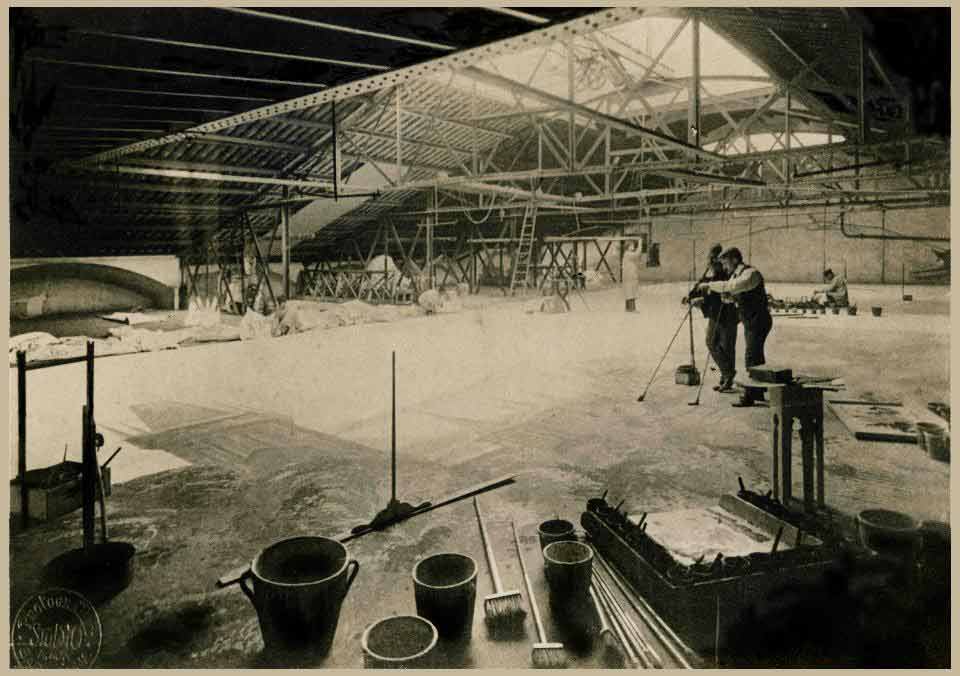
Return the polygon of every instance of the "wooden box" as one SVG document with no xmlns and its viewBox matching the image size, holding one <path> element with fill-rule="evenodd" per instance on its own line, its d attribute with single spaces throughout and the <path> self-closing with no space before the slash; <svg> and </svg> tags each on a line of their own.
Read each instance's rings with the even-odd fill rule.
<svg viewBox="0 0 960 676">
<path fill-rule="evenodd" d="M 67 461 L 56 465 L 45 468 L 30 470 L 25 474 L 28 488 L 28 518 L 38 521 L 49 521 L 82 507 L 82 484 L 81 479 L 82 463 Z M 20 477 L 11 480 L 11 513 L 18 516 L 21 512 Z M 105 495 L 109 496 L 111 492 L 110 467 L 102 468 Z"/>
<path fill-rule="evenodd" d="M 751 378 L 759 382 L 779 384 L 786 384 L 792 382 L 793 378 L 792 369 L 786 368 L 780 368 L 769 366 L 748 367 L 748 372 Z"/>
</svg>

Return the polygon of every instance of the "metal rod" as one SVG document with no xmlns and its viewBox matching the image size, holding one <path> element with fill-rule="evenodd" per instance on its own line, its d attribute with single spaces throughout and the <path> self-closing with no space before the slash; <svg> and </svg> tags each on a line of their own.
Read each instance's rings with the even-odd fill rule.
<svg viewBox="0 0 960 676">
<path fill-rule="evenodd" d="M 392 353 L 392 402 L 391 435 L 391 489 L 392 501 L 396 502 L 397 497 L 396 486 L 397 471 L 396 452 L 396 354 L 394 350 Z"/>
<path fill-rule="evenodd" d="M 83 547 L 88 552 L 94 547 L 94 524 L 95 478 L 93 474 L 93 468 L 96 461 L 93 446 L 92 417 L 87 406 L 82 406 L 82 466 L 81 475 Z"/>
<path fill-rule="evenodd" d="M 596 578 L 601 599 L 606 598 L 608 606 L 615 621 L 619 622 L 629 640 L 630 639 L 636 653 L 645 668 L 663 667 L 662 661 L 645 640 L 635 623 L 629 618 L 622 607 L 616 599 L 610 588 L 601 577 Z"/>
<path fill-rule="evenodd" d="M 88 341 L 86 347 L 86 364 L 87 386 L 87 405 L 91 419 L 94 419 L 94 341 Z"/>
<path fill-rule="evenodd" d="M 290 215 L 289 206 L 285 205 L 280 207 L 281 223 L 282 269 L 282 282 L 284 299 L 290 299 Z M 283 196 L 286 200 L 288 196 L 288 187 L 283 187 Z"/>
<path fill-rule="evenodd" d="M 880 281 L 882 285 L 885 283 L 886 269 L 886 231 L 885 210 L 881 210 L 881 233 L 882 237 L 881 242 L 881 277 Z"/>
<path fill-rule="evenodd" d="M 359 35 L 446 51 L 454 51 L 459 47 L 383 33 L 363 30 L 350 27 L 312 20 L 305 19 L 293 16 L 248 9 L 228 7 L 221 7 L 222 10 L 255 17 L 303 25 L 322 29 Z"/>
<path fill-rule="evenodd" d="M 29 492 L 26 479 L 27 467 L 26 444 L 26 352 L 21 350 L 17 352 L 16 358 L 17 363 L 18 401 L 18 473 L 20 484 L 20 492 L 21 524 L 25 529 L 28 524 Z"/>
<path fill-rule="evenodd" d="M 638 614 L 643 618 L 649 628 L 653 631 L 657 638 L 667 649 L 675 660 L 685 669 L 692 669 L 691 663 L 684 657 L 680 650 L 693 655 L 692 650 L 686 645 L 647 603 L 640 595 L 631 594 L 617 572 L 601 557 L 596 557 L 596 561 L 600 564 L 600 568 L 604 571 Z"/>
<path fill-rule="evenodd" d="M 106 70 L 114 70 L 180 77 L 189 77 L 206 79 L 227 80 L 265 84 L 295 86 L 313 89 L 322 89 L 328 87 L 323 83 L 281 80 L 227 75 L 214 73 L 204 73 L 137 67 L 91 62 L 56 59 L 41 57 L 27 57 L 27 60 L 42 63 Z"/>
<path fill-rule="evenodd" d="M 638 650 L 628 638 L 626 632 L 619 619 L 615 614 L 610 604 L 609 600 L 604 594 L 600 593 L 597 597 L 610 619 L 611 624 L 615 634 L 620 644 L 624 646 L 628 659 L 634 667 L 642 664 L 645 667 Z"/>
<path fill-rule="evenodd" d="M 504 7 L 497 7 L 492 6 L 483 8 L 489 11 L 495 12 L 523 20 L 529 23 L 541 25 L 550 23 L 550 20 L 546 18 L 526 12 Z"/>
<path fill-rule="evenodd" d="M 152 37 L 77 29 L 73 32 L 80 34 L 157 44 L 189 48 L 268 57 L 273 58 L 296 60 L 317 63 L 323 63 L 358 68 L 382 71 L 390 70 L 389 66 L 288 53 L 265 51 L 204 43 L 197 43 Z"/>
</svg>

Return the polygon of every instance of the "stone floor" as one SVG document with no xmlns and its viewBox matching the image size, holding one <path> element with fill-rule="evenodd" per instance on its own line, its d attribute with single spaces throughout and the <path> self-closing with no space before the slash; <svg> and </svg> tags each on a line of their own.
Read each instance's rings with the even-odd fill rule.
<svg viewBox="0 0 960 676">
<path fill-rule="evenodd" d="M 588 499 L 606 491 L 632 513 L 709 507 L 737 487 L 737 477 L 757 491 L 769 486 L 769 410 L 730 408 L 731 398 L 709 390 L 717 375 L 710 372 L 699 407 L 687 406 L 696 390 L 673 384 L 673 369 L 690 359 L 687 339 L 678 340 L 643 403 L 635 401 L 683 315 L 681 284 L 644 286 L 637 314 L 625 314 L 616 289 L 571 297 L 573 312 L 561 315 L 526 315 L 518 302 L 489 303 L 484 309 L 307 333 L 283 338 L 123 356 L 96 364 L 97 421 L 108 451 L 124 446 L 111 467 L 116 485 L 108 506 L 111 539 L 129 541 L 137 548 L 134 580 L 124 592 L 98 607 L 105 633 L 100 666 L 229 667 L 264 665 L 255 610 L 236 587 L 216 591 L 213 583 L 223 573 L 250 560 L 263 546 L 286 535 L 336 533 L 371 518 L 389 498 L 389 352 L 397 350 L 399 497 L 415 504 L 505 473 L 517 473 L 517 483 L 482 497 L 506 587 L 522 587 L 508 524 L 516 522 L 552 636 L 565 632 L 547 606 L 535 533 L 537 522 L 558 515 L 576 522 Z M 928 401 L 949 401 L 949 288 L 913 288 L 914 303 L 901 302 L 899 287 L 851 287 L 860 315 L 778 320 L 767 345 L 768 359 L 796 370 L 842 376 L 850 394 L 896 397 L 920 412 Z M 480 561 L 478 598 L 492 593 L 471 504 L 467 500 L 348 544 L 362 569 L 344 606 L 336 641 L 324 667 L 361 667 L 360 636 L 366 625 L 388 615 L 414 612 L 411 569 L 418 557 L 440 551 L 461 551 Z M 877 506 L 908 512 L 920 520 L 949 521 L 949 465 L 932 460 L 916 445 L 858 441 L 828 412 L 825 423 L 827 501 L 846 514 Z M 28 435 L 31 467 L 58 463 L 66 443 L 71 458 L 79 458 L 80 408 L 84 394 L 83 365 L 68 365 L 28 374 Z M 12 610 L 40 585 L 39 572 L 46 560 L 81 543 L 79 512 L 11 537 Z M 533 626 L 528 619 L 526 640 L 490 641 L 478 620 L 471 645 L 449 656 L 446 666 L 527 667 Z M 807 288 L 770 285 L 775 296 L 800 296 Z M 703 320 L 695 323 L 698 365 L 703 368 Z M 596 666 L 594 654 L 573 652 L 575 666 Z M 880 319 L 868 313 L 873 303 L 885 307 Z"/>
</svg>

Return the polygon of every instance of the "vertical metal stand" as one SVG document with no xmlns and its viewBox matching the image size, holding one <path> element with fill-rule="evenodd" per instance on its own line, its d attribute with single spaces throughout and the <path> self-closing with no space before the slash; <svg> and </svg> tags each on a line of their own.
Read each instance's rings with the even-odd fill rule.
<svg viewBox="0 0 960 676">
<path fill-rule="evenodd" d="M 29 518 L 29 492 L 26 479 L 27 468 L 26 449 L 26 352 L 18 351 L 16 356 L 17 362 L 18 394 L 18 467 L 21 515 L 21 524 L 24 529 L 28 526 Z"/>
<path fill-rule="evenodd" d="M 397 502 L 396 483 L 397 468 L 396 457 L 396 370 L 395 366 L 396 362 L 396 355 L 394 350 L 392 353 L 392 388 L 391 392 L 392 400 L 391 449 L 391 502 Z"/>
<path fill-rule="evenodd" d="M 91 552 L 95 543 L 95 514 L 97 462 L 96 455 L 94 412 L 94 344 L 91 340 L 87 345 L 87 403 L 83 408 L 82 435 L 82 520 L 84 549 Z"/>
</svg>

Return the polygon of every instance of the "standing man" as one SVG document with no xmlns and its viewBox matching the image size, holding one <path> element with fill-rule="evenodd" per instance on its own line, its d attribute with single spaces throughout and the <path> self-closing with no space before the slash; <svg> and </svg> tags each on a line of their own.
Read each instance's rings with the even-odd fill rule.
<svg viewBox="0 0 960 676">
<path fill-rule="evenodd" d="M 695 305 L 699 305 L 704 316 L 708 321 L 706 333 L 706 345 L 721 375 L 719 384 L 713 389 L 722 393 L 734 393 L 735 358 L 738 317 L 736 308 L 729 298 L 725 303 L 719 293 L 711 292 L 699 285 L 691 294 L 690 302 Z M 710 248 L 707 273 L 704 281 L 713 282 L 725 281 L 730 278 L 719 258 L 722 251 L 720 243 Z"/>
<path fill-rule="evenodd" d="M 735 303 L 740 321 L 744 326 L 745 350 L 745 366 L 748 368 L 765 364 L 764 345 L 773 323 L 768 307 L 767 298 L 763 277 L 758 270 L 744 263 L 742 255 L 739 249 L 732 247 L 721 253 L 720 260 L 729 277 L 726 281 L 713 281 L 700 284 L 708 291 L 719 293 L 732 299 Z M 733 406 L 741 407 L 752 406 L 755 402 L 763 400 L 763 389 L 746 388 L 742 397 Z"/>
<path fill-rule="evenodd" d="M 641 252 L 640 253 L 639 242 L 635 241 L 629 245 L 628 251 L 625 252 L 622 261 L 622 284 L 625 301 L 625 308 L 627 312 L 634 312 L 636 308 L 636 299 L 638 295 Z"/>
</svg>

